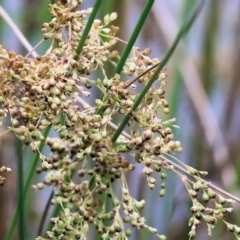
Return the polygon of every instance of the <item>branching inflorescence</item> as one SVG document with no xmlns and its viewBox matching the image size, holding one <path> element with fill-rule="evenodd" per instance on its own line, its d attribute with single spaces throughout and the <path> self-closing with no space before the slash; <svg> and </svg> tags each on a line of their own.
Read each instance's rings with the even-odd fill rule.
<svg viewBox="0 0 240 240">
<path fill-rule="evenodd" d="M 54 185 L 54 197 L 50 203 L 61 205 L 62 210 L 57 217 L 50 220 L 53 225 L 52 230 L 45 233 L 47 239 L 85 239 L 89 229 L 89 224 L 94 224 L 102 239 L 127 239 L 131 234 L 131 227 L 144 228 L 155 234 L 160 239 L 165 239 L 164 235 L 159 235 L 156 229 L 149 226 L 140 214 L 140 209 L 144 208 L 145 200 L 138 201 L 131 196 L 125 176 L 126 172 L 134 170 L 136 164 L 143 164 L 142 172 L 146 177 L 149 188 L 154 190 L 156 181 L 152 173 L 159 172 L 163 182 L 158 195 L 164 196 L 166 190 L 165 181 L 167 174 L 166 169 L 176 172 L 182 179 L 191 197 L 193 205 L 191 211 L 193 215 L 189 222 L 191 229 L 189 236 L 191 240 L 196 235 L 195 230 L 202 218 L 207 224 L 209 231 L 215 226 L 217 219 L 224 219 L 225 213 L 231 211 L 231 208 L 224 208 L 223 203 L 232 201 L 219 195 L 213 191 L 208 183 L 201 179 L 201 174 L 206 175 L 184 164 L 185 173 L 181 172 L 175 165 L 166 161 L 165 156 L 175 151 L 181 151 L 180 141 L 174 141 L 171 127 L 175 127 L 174 123 L 175 119 L 164 121 L 157 114 L 161 109 L 164 113 L 169 114 L 169 106 L 165 96 L 165 91 L 167 72 L 163 69 L 137 109 L 133 112 L 132 107 L 138 95 L 134 83 L 121 81 L 122 75 L 116 74 L 110 79 L 105 73 L 104 62 L 110 62 L 114 67 L 120 57 L 118 51 L 113 48 L 120 40 L 115 36 L 119 28 L 110 24 L 117 16 L 116 12 L 105 16 L 103 21 L 95 19 L 80 54 L 76 52 L 77 46 L 87 22 L 86 15 L 90 13 L 91 9 L 78 11 L 77 7 L 81 1 L 77 0 L 67 4 L 61 3 L 49 5 L 49 10 L 52 16 L 52 20 L 42 25 L 44 39 L 53 39 L 51 47 L 44 55 L 33 58 L 25 57 L 11 51 L 0 48 L 0 122 L 9 114 L 12 123 L 9 127 L 26 146 L 30 146 L 33 152 L 39 152 L 42 166 L 36 169 L 37 173 L 47 172 L 44 182 L 32 186 L 36 189 L 42 189 L 50 185 Z M 130 58 L 126 61 L 121 73 L 130 76 L 138 76 L 147 70 L 147 72 L 137 80 L 144 87 L 153 73 L 155 69 L 148 70 L 160 60 L 149 58 L 150 49 L 142 50 L 134 46 Z M 117 114 L 130 116 L 127 129 L 128 134 L 121 134 L 117 141 L 112 141 L 113 129 L 110 124 L 112 117 Z M 50 149 L 50 155 L 46 156 L 40 152 L 38 146 L 41 141 L 45 140 L 42 131 L 51 125 L 59 137 L 53 138 L 47 137 L 46 142 Z M 83 99 L 91 96 L 89 89 L 94 85 L 104 94 L 108 95 L 106 102 L 101 99 L 95 99 L 95 106 L 90 106 L 84 103 Z M 121 198 L 117 197 L 111 184 L 117 180 L 121 187 Z M 112 207 L 109 211 L 105 211 L 105 204 L 102 195 L 108 196 L 112 203 Z M 216 205 L 212 207 L 205 207 L 198 198 L 201 192 L 203 202 L 207 202 L 212 199 Z M 237 235 L 240 233 L 239 228 L 226 222 L 229 229 Z M 121 154 L 126 153 L 134 155 L 135 159 L 132 163 Z M 72 176 L 77 169 L 79 178 L 72 180 Z M 64 123 L 60 121 L 61 114 L 66 117 Z M 99 69 L 103 76 L 103 80 L 95 76 L 99 75 Z M 0 170 L 10 172 L 9 168 L 3 167 Z M 99 115 L 100 109 L 105 109 L 103 113 Z M 46 239 L 40 236 L 36 239 Z"/>
</svg>

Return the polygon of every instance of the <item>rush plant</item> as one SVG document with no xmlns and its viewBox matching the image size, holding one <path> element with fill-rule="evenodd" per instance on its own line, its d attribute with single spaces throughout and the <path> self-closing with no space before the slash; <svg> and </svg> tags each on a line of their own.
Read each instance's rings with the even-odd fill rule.
<svg viewBox="0 0 240 240">
<path fill-rule="evenodd" d="M 29 146 L 36 155 L 33 165 L 22 194 L 24 200 L 34 170 L 38 173 L 47 172 L 45 180 L 32 186 L 36 191 L 54 185 L 51 204 L 56 206 L 48 228 L 45 234 L 40 233 L 37 239 L 86 239 L 90 225 L 94 225 L 102 239 L 126 239 L 131 235 L 131 228 L 146 229 L 160 239 L 166 239 L 157 230 L 149 225 L 141 214 L 141 210 L 146 203 L 144 199 L 136 199 L 132 197 L 126 178 L 126 173 L 133 171 L 136 165 L 140 164 L 150 189 L 154 189 L 157 181 L 161 180 L 160 198 L 165 195 L 166 187 L 167 170 L 175 172 L 184 183 L 192 201 L 189 239 L 193 239 L 201 222 L 207 223 L 209 235 L 218 220 L 223 221 L 229 230 L 239 237 L 240 228 L 227 222 L 224 216 L 233 209 L 226 204 L 238 199 L 202 179 L 208 173 L 199 171 L 177 160 L 181 166 L 172 161 L 171 152 L 182 150 L 180 142 L 174 139 L 172 128 L 176 127 L 174 118 L 163 121 L 158 115 L 159 111 L 168 114 L 170 110 L 165 94 L 165 88 L 167 84 L 167 74 L 165 66 L 181 38 L 188 31 L 201 9 L 201 6 L 196 8 L 191 17 L 180 30 L 172 46 L 162 60 L 149 57 L 151 50 L 132 46 L 140 28 L 136 28 L 136 32 L 128 43 L 116 37 L 119 28 L 111 24 L 117 17 L 116 13 L 107 14 L 102 21 L 94 18 L 102 1 L 97 0 L 93 9 L 78 10 L 81 0 L 68 0 L 48 5 L 52 18 L 50 22 L 42 23 L 43 39 L 52 39 L 52 44 L 45 54 L 32 58 L 30 53 L 26 56 L 22 56 L 13 51 L 7 51 L 0 45 L 0 116 L 1 124 L 5 117 L 10 116 L 8 131 L 13 131 L 25 147 Z M 85 99 L 91 97 L 91 88 L 96 88 L 102 92 L 102 98 L 95 98 L 92 107 L 86 103 Z M 7 239 L 11 238 L 21 206 L 19 202 Z M 110 62 L 115 69 L 112 77 L 106 76 L 105 62 Z M 111 121 L 115 115 L 124 118 L 119 126 L 114 125 Z M 154 1 L 148 1 L 141 20 L 146 17 Z M 127 44 L 122 55 L 115 48 L 116 44 Z M 50 150 L 50 155 L 45 155 L 41 152 L 45 144 Z M 115 181 L 120 186 L 121 194 L 116 194 L 114 187 Z M 53 138 L 48 136 L 50 128 L 54 130 L 58 136 Z M 134 80 L 122 81 L 124 75 L 128 77 L 135 76 Z M 2 166 L 0 172 L 12 172 L 9 168 Z M 41 167 L 35 168 L 38 159 L 42 162 Z M 155 171 L 161 177 L 157 180 L 153 175 Z M 136 90 L 136 85 L 143 87 L 140 92 Z M 214 203 L 209 208 L 205 203 L 210 202 Z M 0 184 L 3 185 L 5 179 L 1 177 Z M 132 157 L 126 159 L 126 154 Z M 112 206 L 108 210 L 107 205 Z"/>
</svg>

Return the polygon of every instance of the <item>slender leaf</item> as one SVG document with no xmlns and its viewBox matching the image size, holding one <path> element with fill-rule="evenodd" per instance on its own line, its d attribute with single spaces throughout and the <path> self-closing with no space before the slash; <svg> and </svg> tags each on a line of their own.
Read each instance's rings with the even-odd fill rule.
<svg viewBox="0 0 240 240">
<path fill-rule="evenodd" d="M 31 165 L 30 170 L 27 177 L 26 182 L 24 187 L 22 197 L 23 195 L 23 201 L 25 201 L 26 196 L 30 186 L 32 178 L 35 172 L 37 164 L 39 161 L 39 153 L 36 153 Z M 6 235 L 5 240 L 12 240 L 12 238 L 17 221 L 17 219 L 20 213 L 19 212 L 19 203 L 18 203 L 13 216 L 10 226 Z M 43 134 L 44 138 L 45 139 L 46 139 L 50 131 L 51 127 L 51 125 L 49 125 L 45 130 Z M 42 140 L 38 148 L 41 153 L 45 143 L 45 140 Z"/>
<path fill-rule="evenodd" d="M 147 93 L 154 82 L 158 77 L 159 74 L 172 55 L 177 45 L 180 40 L 188 31 L 196 18 L 200 12 L 202 8 L 203 4 L 201 4 L 194 12 L 191 18 L 185 23 L 183 25 L 179 31 L 172 45 L 169 49 L 161 62 L 152 76 L 145 86 L 144 88 L 137 98 L 132 107 L 132 110 L 135 111 L 138 107 Z M 124 129 L 130 119 L 130 115 L 128 114 L 127 114 L 112 137 L 112 141 L 115 142 L 121 133 Z"/>
</svg>

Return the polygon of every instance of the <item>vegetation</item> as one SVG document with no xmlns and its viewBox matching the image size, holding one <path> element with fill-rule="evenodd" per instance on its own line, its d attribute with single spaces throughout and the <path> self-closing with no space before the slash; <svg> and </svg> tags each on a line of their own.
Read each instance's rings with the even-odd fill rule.
<svg viewBox="0 0 240 240">
<path fill-rule="evenodd" d="M 128 239 L 132 234 L 132 229 L 145 229 L 159 239 L 167 239 L 146 221 L 141 212 L 148 200 L 135 198 L 129 189 L 127 177 L 128 172 L 134 172 L 136 167 L 141 166 L 141 173 L 145 176 L 148 187 L 152 190 L 156 187 L 156 183 L 160 180 L 159 196 L 164 197 L 166 190 L 166 180 L 169 172 L 174 172 L 184 184 L 191 201 L 188 239 L 195 238 L 197 228 L 202 222 L 206 223 L 209 236 L 216 225 L 217 221 L 221 221 L 239 239 L 240 228 L 226 220 L 226 214 L 233 210 L 228 204 L 239 199 L 203 179 L 207 172 L 198 170 L 177 159 L 171 154 L 182 150 L 180 142 L 174 139 L 174 129 L 178 127 L 174 116 L 164 120 L 158 113 L 170 114 L 171 109 L 165 95 L 168 74 L 165 65 L 172 55 L 180 40 L 189 30 L 202 9 L 203 3 L 193 9 L 190 16 L 184 22 L 172 44 L 162 60 L 150 57 L 150 48 L 141 49 L 133 46 L 149 13 L 154 1 L 147 1 L 144 9 L 129 41 L 126 42 L 117 37 L 119 27 L 112 25 L 118 16 L 116 12 L 106 14 L 102 20 L 95 19 L 102 2 L 97 0 L 93 8 L 84 10 L 78 10 L 81 0 L 70 0 L 49 4 L 48 9 L 51 15 L 51 20 L 42 24 L 43 39 L 51 41 L 51 45 L 45 53 L 38 56 L 36 52 L 38 45 L 25 56 L 0 47 L 0 115 L 1 125 L 8 116 L 10 120 L 5 133 L 11 131 L 18 137 L 18 204 L 6 238 L 12 239 L 16 223 L 19 222 L 19 239 L 25 239 L 24 212 L 24 203 L 34 173 L 46 173 L 43 181 L 31 186 L 37 191 L 53 185 L 52 193 L 44 211 L 37 239 L 87 239 L 91 226 L 95 226 L 99 239 Z M 23 163 L 22 148 L 30 148 L 35 154 L 25 184 L 23 178 Z M 55 207 L 50 221 L 46 217 L 50 204 Z M 125 44 L 125 49 L 121 54 L 117 49 L 117 44 Z M 11 169 L 7 166 L 1 166 L 0 171 L 10 173 Z M 116 116 L 123 120 L 116 126 L 112 121 Z M 102 96 L 92 95 L 92 89 L 98 89 Z M 49 222 L 45 233 L 41 232 L 45 222 Z M 135 76 L 133 80 L 123 81 L 124 75 L 128 77 Z M 94 98 L 94 104 L 88 104 L 86 98 Z M 49 148 L 49 155 L 43 152 L 44 145 Z M 0 182 L 3 186 L 6 178 L 1 176 Z M 49 135 L 51 128 L 55 133 L 54 138 Z M 105 68 L 112 66 L 112 74 Z M 36 167 L 40 159 L 42 166 Z"/>
</svg>

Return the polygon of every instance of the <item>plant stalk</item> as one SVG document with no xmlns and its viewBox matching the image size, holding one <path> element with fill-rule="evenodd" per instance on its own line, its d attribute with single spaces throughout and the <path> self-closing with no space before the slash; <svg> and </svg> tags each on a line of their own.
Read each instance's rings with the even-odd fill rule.
<svg viewBox="0 0 240 240">
<path fill-rule="evenodd" d="M 185 23 L 183 25 L 179 31 L 173 43 L 156 69 L 156 70 L 150 79 L 147 83 L 144 88 L 135 101 L 132 107 L 132 110 L 135 111 L 141 103 L 147 93 L 151 87 L 158 77 L 159 74 L 172 55 L 178 43 L 182 37 L 186 34 L 197 17 L 202 9 L 203 3 L 201 3 L 196 9 L 189 20 Z M 117 140 L 121 133 L 124 129 L 130 119 L 130 115 L 128 114 L 127 114 L 113 135 L 112 140 L 113 144 Z"/>
<path fill-rule="evenodd" d="M 81 39 L 79 41 L 76 51 L 77 54 L 80 54 L 83 48 L 85 42 L 87 38 L 87 37 L 92 25 L 95 18 L 98 10 L 102 2 L 102 0 L 96 0 L 95 4 L 91 13 L 88 20 L 85 28 L 82 35 Z"/>
<path fill-rule="evenodd" d="M 17 177 L 17 185 L 18 207 L 18 232 L 19 240 L 24 240 L 25 233 L 24 214 L 24 193 L 23 188 L 24 184 L 23 171 L 23 154 L 22 143 L 18 138 L 17 141 Z"/>
<path fill-rule="evenodd" d="M 26 195 L 31 183 L 32 178 L 35 172 L 37 164 L 39 160 L 39 153 L 37 153 L 34 158 L 32 162 L 32 164 L 30 168 L 23 191 L 23 201 L 25 201 Z M 10 226 L 6 235 L 5 240 L 12 240 L 12 238 L 17 221 L 17 219 L 20 213 L 19 212 L 19 203 L 18 203 L 13 216 Z M 43 134 L 44 138 L 44 140 L 40 143 L 38 148 L 39 150 L 39 152 L 41 152 L 43 148 L 45 143 L 45 140 L 50 132 L 51 126 L 50 124 L 45 130 Z"/>
<path fill-rule="evenodd" d="M 127 45 L 126 46 L 116 67 L 114 70 L 114 74 L 118 73 L 119 74 L 121 72 L 124 65 L 130 53 L 139 34 L 151 9 L 154 2 L 154 0 L 148 0 L 144 7 L 144 8 L 137 23 L 129 40 Z M 98 114 L 103 115 L 103 114 L 106 109 L 104 106 L 103 108 L 99 109 Z M 108 94 L 104 94 L 102 98 L 102 101 L 105 102 L 108 98 Z"/>
</svg>

